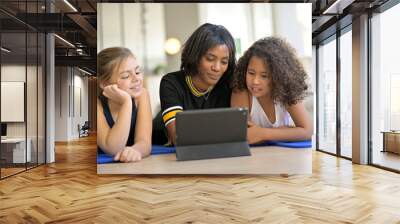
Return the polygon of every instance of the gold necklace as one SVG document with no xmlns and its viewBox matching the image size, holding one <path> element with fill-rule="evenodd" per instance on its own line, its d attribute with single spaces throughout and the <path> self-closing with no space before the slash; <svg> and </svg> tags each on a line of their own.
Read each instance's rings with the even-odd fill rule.
<svg viewBox="0 0 400 224">
<path fill-rule="evenodd" d="M 205 96 L 203 97 L 207 100 L 210 93 L 213 88 L 213 86 L 210 86 L 207 90 L 202 92 L 197 89 L 194 85 L 192 79 L 190 75 L 187 75 L 185 78 L 187 84 L 193 95 L 195 95 L 197 97 Z"/>
</svg>

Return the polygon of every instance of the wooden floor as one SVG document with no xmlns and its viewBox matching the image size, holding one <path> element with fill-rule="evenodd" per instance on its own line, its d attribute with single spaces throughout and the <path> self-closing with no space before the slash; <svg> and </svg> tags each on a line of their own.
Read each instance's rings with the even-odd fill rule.
<svg viewBox="0 0 400 224">
<path fill-rule="evenodd" d="M 17 167 L 19 168 L 1 168 L 1 178 L 2 178 L 18 173 L 26 170 L 26 168 L 25 167 L 21 168 Z"/>
<path fill-rule="evenodd" d="M 369 166 L 352 165 L 350 161 L 336 158 L 319 152 L 314 152 L 313 175 L 275 176 L 250 176 L 246 175 L 214 176 L 128 176 L 124 175 L 102 176 L 97 175 L 95 162 L 96 152 L 95 138 L 91 137 L 67 144 L 57 144 L 55 164 L 42 166 L 0 181 L 0 223 L 178 223 L 374 223 L 400 223 L 400 175 Z"/>
<path fill-rule="evenodd" d="M 386 167 L 388 167 L 396 170 L 400 170 L 400 154 L 398 154 L 390 152 L 383 152 L 376 150 L 378 151 L 374 151 L 373 158 L 373 163 L 379 165 Z"/>
</svg>

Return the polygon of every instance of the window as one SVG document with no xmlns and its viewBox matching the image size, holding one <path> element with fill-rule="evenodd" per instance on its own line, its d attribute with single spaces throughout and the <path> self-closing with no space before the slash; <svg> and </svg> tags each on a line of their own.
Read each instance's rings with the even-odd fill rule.
<svg viewBox="0 0 400 224">
<path fill-rule="evenodd" d="M 386 150 L 384 147 L 384 132 L 400 130 L 400 64 L 398 58 L 398 52 L 400 52 L 400 46 L 398 42 L 400 34 L 396 28 L 400 19 L 400 5 L 397 5 L 381 13 L 374 15 L 371 19 L 371 38 L 372 42 L 371 68 L 372 68 L 371 75 L 371 119 L 372 123 L 371 127 L 372 147 L 372 163 L 376 165 L 382 166 L 393 169 L 400 170 L 400 155 Z M 397 148 L 400 148 L 400 143 L 397 143 Z"/>
<path fill-rule="evenodd" d="M 340 145 L 341 156 L 352 158 L 352 36 L 351 27 L 350 25 L 344 33 L 340 37 L 340 123 L 340 139 L 341 147 Z"/>
<path fill-rule="evenodd" d="M 317 105 L 318 109 L 318 134 L 317 132 L 318 149 L 324 151 L 336 154 L 336 43 L 335 36 L 333 36 L 325 43 L 319 46 L 318 51 L 318 101 Z"/>
<path fill-rule="evenodd" d="M 45 60 L 46 56 L 45 49 L 45 34 L 7 14 L 0 12 L 0 22 L 2 22 L 0 34 L 1 55 L 0 59 L 1 77 L 0 75 L 2 97 L 1 98 L 1 114 L 12 115 L 17 115 L 18 119 L 8 120 L 5 116 L 1 118 L 2 126 L 6 125 L 7 129 L 7 133 L 5 133 L 0 146 L 0 177 L 1 179 L 37 166 L 45 162 Z M 42 1 L 27 2 L 18 2 L 18 13 L 22 14 L 27 13 L 40 13 L 43 9 L 40 7 L 46 2 Z M 22 102 L 18 108 L 19 112 L 10 110 L 6 103 L 3 99 L 14 91 Z M 4 6 L 13 2 L 4 2 Z M 13 89 L 7 88 L 7 86 L 16 87 Z"/>
</svg>

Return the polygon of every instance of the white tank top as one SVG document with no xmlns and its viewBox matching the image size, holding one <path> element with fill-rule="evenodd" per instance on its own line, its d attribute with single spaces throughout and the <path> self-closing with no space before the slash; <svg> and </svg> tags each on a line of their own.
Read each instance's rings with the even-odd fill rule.
<svg viewBox="0 0 400 224">
<path fill-rule="evenodd" d="M 252 96 L 252 103 L 250 115 L 250 120 L 257 125 L 261 127 L 268 128 L 274 128 L 286 126 L 294 126 L 294 123 L 285 107 L 280 104 L 275 104 L 275 116 L 276 118 L 274 123 L 271 123 L 267 116 L 262 107 L 255 96 Z"/>
</svg>

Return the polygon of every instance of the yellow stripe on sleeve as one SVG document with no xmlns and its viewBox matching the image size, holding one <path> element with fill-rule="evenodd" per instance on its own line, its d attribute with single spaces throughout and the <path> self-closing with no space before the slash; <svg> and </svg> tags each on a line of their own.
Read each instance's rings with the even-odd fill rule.
<svg viewBox="0 0 400 224">
<path fill-rule="evenodd" d="M 171 111 L 167 113 L 163 116 L 163 120 L 165 124 L 168 120 L 169 120 L 175 117 L 176 113 L 183 111 L 179 109 L 177 109 L 172 111 Z"/>
</svg>

